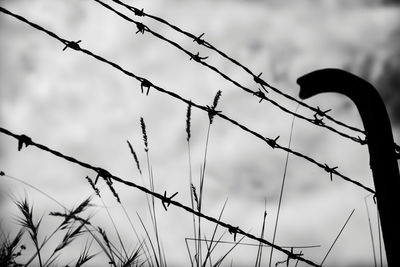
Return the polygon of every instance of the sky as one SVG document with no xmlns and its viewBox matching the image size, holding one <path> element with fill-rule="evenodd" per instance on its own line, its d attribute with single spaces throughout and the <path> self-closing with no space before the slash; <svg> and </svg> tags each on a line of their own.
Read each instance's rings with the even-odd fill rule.
<svg viewBox="0 0 400 267">
<path fill-rule="evenodd" d="M 174 199 L 190 206 L 188 152 L 185 127 L 187 105 L 153 89 L 147 95 L 141 93 L 140 83 L 116 70 L 83 54 L 64 47 L 61 43 L 1 12 L 0 19 L 0 126 L 13 132 L 30 136 L 33 140 L 140 184 L 147 179 L 147 166 L 139 118 L 144 117 L 148 134 L 150 163 L 157 192 L 180 192 Z M 400 10 L 397 6 L 384 6 L 373 1 L 300 1 L 284 4 L 274 1 L 184 1 L 138 0 L 127 2 L 168 21 L 198 36 L 203 33 L 206 40 L 262 77 L 266 81 L 298 100 L 299 88 L 295 79 L 311 71 L 322 68 L 337 68 L 344 69 L 366 79 L 376 86 L 387 106 L 392 123 L 395 141 L 399 142 L 400 100 L 398 91 L 399 85 L 400 52 L 398 47 Z M 317 249 L 304 249 L 304 257 L 320 263 L 353 208 L 354 214 L 325 262 L 326 266 L 373 266 L 373 256 L 365 200 L 371 213 L 374 237 L 377 242 L 376 206 L 367 192 L 334 176 L 332 181 L 326 172 L 301 158 L 291 155 L 272 149 L 263 142 L 220 118 L 215 118 L 210 130 L 204 190 L 203 212 L 217 218 L 226 199 L 227 202 L 222 220 L 258 235 L 261 229 L 265 204 L 267 212 L 265 239 L 271 241 L 284 172 L 286 177 L 276 240 L 277 244 L 284 246 L 320 245 Z M 81 40 L 80 45 L 110 60 L 164 88 L 202 105 L 211 105 L 216 92 L 221 89 L 222 95 L 217 109 L 265 137 L 279 137 L 278 143 L 296 150 L 331 166 L 337 166 L 340 172 L 372 188 L 373 183 L 367 148 L 324 129 L 298 119 L 270 104 L 244 92 L 170 45 L 148 34 L 135 34 L 136 28 L 93 1 L 39 0 L 35 1 L 3 0 L 0 5 L 53 31 L 68 40 Z M 26 195 L 34 204 L 38 217 L 45 214 L 44 227 L 52 228 L 56 220 L 47 216 L 48 212 L 61 208 L 28 186 L 9 178 L 15 177 L 47 193 L 68 207 L 74 207 L 93 192 L 84 178 L 88 176 L 95 178 L 95 173 L 30 147 L 18 152 L 16 140 L 0 134 L 0 169 L 7 174 L 0 180 L 2 190 L 20 198 Z M 160 204 L 157 208 L 161 235 L 169 266 L 189 266 L 189 261 L 184 239 L 191 236 L 191 215 L 171 206 L 166 213 Z M 258 89 L 251 76 L 219 55 L 199 46 L 191 40 L 152 20 L 139 18 L 151 29 L 173 40 L 193 52 L 209 58 L 204 60 L 252 90 Z M 342 95 L 326 94 L 306 100 L 307 104 L 320 107 L 338 120 L 363 128 L 356 107 Z M 191 124 L 191 162 L 194 184 L 198 186 L 208 127 L 208 118 L 205 112 L 193 108 Z M 145 194 L 116 184 L 116 189 L 129 213 L 136 219 L 136 211 L 149 223 Z M 127 220 L 104 184 L 101 189 L 109 209 L 129 246 L 136 245 Z M 239 266 L 254 264 L 257 248 L 238 246 L 224 264 Z M 10 214 L 18 214 L 8 196 L 1 201 L 2 218 L 10 217 L 10 233 L 18 230 Z M 102 203 L 96 199 L 97 208 L 93 221 L 112 232 L 109 220 Z M 270 90 L 268 96 L 294 112 L 298 104 L 285 99 Z M 125 140 L 130 141 L 138 156 L 144 175 L 140 177 Z M 204 222 L 205 235 L 211 236 L 214 225 Z M 300 106 L 298 113 L 312 118 L 313 114 Z M 274 262 L 284 259 L 282 254 L 274 253 Z M 269 249 L 265 249 L 263 262 L 268 263 Z M 102 261 L 102 257 L 93 260 L 94 267 Z M 230 246 L 220 245 L 221 251 L 229 250 Z M 226 235 L 224 240 L 233 241 L 232 235 Z M 62 256 L 68 257 L 77 253 L 73 251 Z M 80 249 L 83 245 L 78 243 L 73 248 Z"/>
</svg>

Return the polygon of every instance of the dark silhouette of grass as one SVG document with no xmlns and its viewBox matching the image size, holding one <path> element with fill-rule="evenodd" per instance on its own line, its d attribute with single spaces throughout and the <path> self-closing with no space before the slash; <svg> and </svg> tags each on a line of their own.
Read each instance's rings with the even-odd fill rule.
<svg viewBox="0 0 400 267">
<path fill-rule="evenodd" d="M 370 234 L 371 241 L 373 254 L 374 262 L 374 266 L 377 267 L 377 262 L 375 249 L 375 245 L 373 233 L 371 221 L 370 215 L 368 207 L 367 201 L 366 201 L 369 196 L 369 195 L 364 198 L 364 202 L 366 207 L 367 216 L 368 218 L 368 222 Z"/>
<path fill-rule="evenodd" d="M 287 172 L 289 160 L 289 153 L 287 153 L 286 156 L 284 170 L 283 174 L 281 187 L 279 197 L 277 213 L 275 221 L 274 228 L 272 243 L 274 243 L 276 238 L 277 228 L 278 228 L 279 218 L 281 207 L 283 196 L 285 185 Z M 296 117 L 294 115 L 291 123 L 289 139 L 288 144 L 288 146 L 290 149 L 292 140 L 294 128 L 294 124 Z M 270 252 L 269 263 L 269 267 L 271 267 L 272 262 L 273 248 L 271 248 Z M 297 111 L 300 106 L 299 104 L 294 112 L 297 113 Z"/>
<path fill-rule="evenodd" d="M 261 265 L 262 258 L 263 244 L 261 243 L 259 243 L 257 253 L 255 265 L 255 267 L 260 267 Z M 261 231 L 260 238 L 264 238 L 266 222 L 267 215 L 266 204 L 266 199 L 265 202 L 265 206 L 263 215 L 263 219 Z"/>
<path fill-rule="evenodd" d="M 33 213 L 33 208 L 30 204 L 26 198 L 24 200 L 20 201 L 16 201 L 15 205 L 16 204 L 22 214 L 22 216 L 17 219 L 17 223 L 22 226 L 25 230 L 27 230 L 32 241 L 35 247 L 38 257 L 38 263 L 40 267 L 44 266 L 43 265 L 40 249 L 41 246 L 38 237 L 38 230 L 42 220 L 42 218 L 39 219 L 36 223 L 34 222 Z"/>
<path fill-rule="evenodd" d="M 82 266 L 100 253 L 90 253 L 93 241 L 96 241 L 104 255 L 112 266 L 143 266 L 145 262 L 150 266 L 154 266 L 147 257 L 141 242 L 140 245 L 128 252 L 120 237 L 117 238 L 119 242 L 119 247 L 111 242 L 103 227 L 95 226 L 91 223 L 92 216 L 85 218 L 81 215 L 96 206 L 91 204 L 93 195 L 81 202 L 76 208 L 68 209 L 52 196 L 18 178 L 4 174 L 4 176 L 28 186 L 46 197 L 58 205 L 63 208 L 64 212 L 50 212 L 49 215 L 55 218 L 62 218 L 61 223 L 51 232 L 46 231 L 46 236 L 40 244 L 39 239 L 40 223 L 43 217 L 35 223 L 33 207 L 28 201 L 26 197 L 22 200 L 14 201 L 22 215 L 16 220 L 22 227 L 19 231 L 23 233 L 27 230 L 36 250 L 28 260 L 23 264 L 15 262 L 16 260 L 26 248 L 24 244 L 19 252 L 15 252 L 17 246 L 23 238 L 19 232 L 11 243 L 6 235 L 1 244 L 0 250 L 5 252 L 1 254 L 0 263 L 7 262 L 14 265 L 0 265 L 1 266 L 31 266 L 36 258 L 41 257 L 41 252 L 45 246 L 49 247 L 49 241 L 55 239 L 56 234 L 64 233 L 62 238 L 44 262 L 38 259 L 39 265 L 41 261 L 43 266 L 54 266 L 63 250 L 77 240 L 87 236 L 91 238 L 87 240 L 83 249 L 76 259 L 75 266 Z M 120 234 L 114 223 L 114 229 Z M 106 214 L 111 218 L 110 212 Z M 15 251 L 11 254 L 7 252 Z M 9 255 L 14 256 L 10 259 Z"/>
<path fill-rule="evenodd" d="M 23 266 L 18 263 L 17 264 L 18 259 L 26 248 L 25 245 L 22 245 L 21 242 L 24 232 L 24 230 L 22 227 L 14 237 L 10 237 L 10 235 L 5 233 L 5 231 L 0 231 L 0 266 L 8 266 L 12 267 Z M 2 226 L 0 223 L 0 228 L 1 230 Z"/>
<path fill-rule="evenodd" d="M 351 212 L 343 226 L 336 237 L 329 249 L 322 261 L 320 265 L 322 266 L 325 261 L 330 253 L 332 249 L 336 243 L 343 231 L 347 225 L 353 214 L 355 210 L 354 208 Z"/>
</svg>

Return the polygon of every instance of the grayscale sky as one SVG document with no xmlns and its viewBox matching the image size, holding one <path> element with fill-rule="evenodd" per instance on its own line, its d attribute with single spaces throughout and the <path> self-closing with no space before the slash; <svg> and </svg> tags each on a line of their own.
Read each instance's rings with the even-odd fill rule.
<svg viewBox="0 0 400 267">
<path fill-rule="evenodd" d="M 140 84 L 117 70 L 71 49 L 61 50 L 65 47 L 56 40 L 0 12 L 0 126 L 17 133 L 29 135 L 33 140 L 94 165 L 103 167 L 118 176 L 142 184 L 126 142 L 130 141 L 138 154 L 147 186 L 147 166 L 139 121 L 143 116 L 148 130 L 150 160 L 156 192 L 180 192 L 174 199 L 190 206 L 188 154 L 185 127 L 186 105 L 151 88 L 148 96 L 141 93 Z M 219 1 L 137 0 L 126 2 L 164 19 L 196 35 L 204 34 L 206 40 L 247 67 L 277 88 L 298 99 L 297 78 L 311 71 L 322 68 L 342 68 L 366 79 L 377 87 L 387 105 L 392 122 L 395 141 L 399 142 L 400 104 L 399 90 L 400 80 L 400 7 L 384 6 L 377 1 L 293 1 L 284 5 L 278 1 Z M 199 104 L 211 105 L 217 90 L 223 91 L 218 110 L 267 137 L 279 137 L 279 145 L 288 146 L 293 117 L 268 103 L 260 102 L 170 45 L 148 34 L 135 34 L 137 28 L 91 0 L 1 0 L 0 5 L 53 31 L 68 40 L 82 40 L 81 46 L 119 64 L 130 71 Z M 334 176 L 331 183 L 329 174 L 301 158 L 290 155 L 276 242 L 283 246 L 321 245 L 317 248 L 303 250 L 305 257 L 317 262 L 321 261 L 352 210 L 354 215 L 327 259 L 326 266 L 373 266 L 373 257 L 364 199 L 369 193 Z M 217 217 L 224 203 L 228 199 L 223 220 L 259 236 L 261 230 L 265 199 L 267 211 L 266 239 L 271 240 L 285 164 L 286 153 L 272 149 L 259 140 L 222 119 L 216 117 L 210 132 L 204 193 L 204 213 Z M 17 141 L 0 134 L 0 170 L 46 192 L 68 207 L 72 207 L 93 193 L 84 177 L 95 178 L 96 174 L 31 147 L 17 151 Z M 302 120 L 294 119 L 291 148 L 332 166 L 338 166 L 341 173 L 373 188 L 367 148 Z M 192 235 L 191 215 L 172 207 L 167 212 L 156 202 L 161 236 L 169 266 L 190 266 L 184 238 Z M 177 42 L 194 53 L 209 57 L 206 61 L 249 88 L 258 89 L 251 76 L 225 59 L 166 27 L 148 19 L 142 19 L 148 27 Z M 0 179 L 0 189 L 19 197 L 26 195 L 34 203 L 37 216 L 46 215 L 42 225 L 53 230 L 55 219 L 47 216 L 49 212 L 60 208 L 36 191 L 5 176 Z M 341 121 L 363 128 L 356 107 L 342 95 L 326 94 L 305 101 L 309 104 L 332 110 L 330 114 Z M 194 184 L 198 186 L 208 124 L 207 114 L 194 108 L 192 120 L 191 157 Z M 150 225 L 145 195 L 137 190 L 115 185 L 122 201 L 139 228 L 136 212 Z M 124 215 L 105 185 L 100 184 L 107 204 L 129 248 L 137 243 Z M 257 251 L 254 247 L 238 246 L 225 262 L 234 266 L 248 266 L 254 262 Z M 95 199 L 97 207 L 93 221 L 112 233 L 109 220 L 101 202 Z M 4 220 L 17 213 L 8 197 L 1 199 L 1 216 Z M 298 105 L 270 91 L 267 95 L 294 112 Z M 369 195 L 367 203 L 371 213 L 374 234 L 377 239 L 376 207 Z M 207 238 L 211 237 L 213 225 L 204 222 Z M 64 257 L 74 255 L 83 245 L 78 243 Z M 302 107 L 297 112 L 312 118 L 313 114 Z M 285 259 L 284 255 L 274 252 L 274 262 Z M 93 260 L 93 266 L 100 266 L 103 259 L 99 256 Z M 269 249 L 265 249 L 263 262 L 268 263 Z M 11 223 L 7 231 L 17 231 L 17 226 Z M 221 251 L 227 251 L 231 246 L 220 244 Z M 233 241 L 233 237 L 227 233 L 223 240 Z"/>
</svg>

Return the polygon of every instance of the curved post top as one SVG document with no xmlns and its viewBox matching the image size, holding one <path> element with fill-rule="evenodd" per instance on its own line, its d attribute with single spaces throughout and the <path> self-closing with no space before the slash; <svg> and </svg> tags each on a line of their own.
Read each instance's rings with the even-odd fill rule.
<svg viewBox="0 0 400 267">
<path fill-rule="evenodd" d="M 354 102 L 358 109 L 364 125 L 370 156 L 370 166 L 372 170 L 376 192 L 376 196 L 380 217 L 388 264 L 391 267 L 398 266 L 398 262 L 397 257 L 400 250 L 400 228 L 395 213 L 398 211 L 400 202 L 398 196 L 398 191 L 400 187 L 400 176 L 395 151 L 393 146 L 394 142 L 390 121 L 384 104 L 376 88 L 366 81 L 348 72 L 337 69 L 322 69 L 307 74 L 299 78 L 297 82 L 300 86 L 300 98 L 305 99 L 321 93 L 333 92 L 342 94 L 350 98 Z"/>
<path fill-rule="evenodd" d="M 354 102 L 358 102 L 367 89 L 368 94 L 372 94 L 376 91 L 374 87 L 368 82 L 361 78 L 353 74 L 343 70 L 339 69 L 329 68 L 325 68 L 327 69 L 322 69 L 311 72 L 297 79 L 297 82 L 300 86 L 300 92 L 299 97 L 302 99 L 306 99 L 311 97 L 320 93 L 330 92 L 334 92 L 343 94 L 351 98 Z"/>
</svg>

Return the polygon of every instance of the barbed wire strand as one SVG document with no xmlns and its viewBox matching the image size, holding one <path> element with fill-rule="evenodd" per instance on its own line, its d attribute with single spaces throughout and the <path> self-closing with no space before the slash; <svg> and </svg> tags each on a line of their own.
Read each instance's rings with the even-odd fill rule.
<svg viewBox="0 0 400 267">
<path fill-rule="evenodd" d="M 306 108 L 307 108 L 316 113 L 320 114 L 320 109 L 307 104 L 295 98 L 290 95 L 285 93 L 279 89 L 271 85 L 261 78 L 260 75 L 255 75 L 249 68 L 245 66 L 235 59 L 231 57 L 219 49 L 214 46 L 203 38 L 204 33 L 199 36 L 197 36 L 159 17 L 147 13 L 142 9 L 137 8 L 131 5 L 129 5 L 118 0 L 110 0 L 124 7 L 133 12 L 136 16 L 147 17 L 159 22 L 192 39 L 198 44 L 203 46 L 212 50 L 241 68 L 246 72 L 251 75 L 256 82 L 269 88 L 278 94 L 279 94 L 290 100 L 295 102 Z M 322 116 L 343 127 L 347 128 L 351 130 L 365 134 L 365 131 L 335 119 L 326 113 L 322 115 Z"/>
<path fill-rule="evenodd" d="M 265 100 L 273 105 L 277 107 L 282 111 L 297 117 L 315 125 L 320 127 L 325 128 L 341 136 L 363 145 L 367 142 L 359 137 L 360 136 L 355 137 L 345 133 L 331 126 L 325 124 L 322 120 L 317 118 L 316 116 L 312 119 L 292 111 L 270 98 L 265 95 L 261 90 L 255 91 L 241 84 L 224 73 L 216 67 L 211 65 L 204 61 L 208 57 L 202 57 L 198 54 L 194 54 L 187 50 L 177 43 L 156 32 L 152 30 L 147 26 L 141 22 L 136 21 L 132 19 L 124 14 L 118 11 L 109 5 L 100 0 L 93 0 L 114 13 L 120 17 L 131 23 L 135 24 L 138 29 L 137 33 L 143 33 L 147 32 L 160 39 L 170 44 L 179 50 L 183 52 L 189 56 L 194 61 L 210 69 L 218 74 L 225 79 L 244 91 L 254 96 L 258 97 L 260 101 Z M 320 116 L 322 118 L 325 116 L 327 112 L 323 112 L 319 107 L 313 109 L 316 115 Z M 304 103 L 294 98 L 293 98 L 298 103 Z M 113 1 L 122 4 L 120 1 L 112 0 Z M 255 77 L 259 79 L 259 75 Z"/>
<path fill-rule="evenodd" d="M 329 173 L 331 180 L 333 175 L 335 175 L 348 182 L 352 183 L 357 186 L 362 188 L 370 193 L 375 194 L 374 190 L 351 178 L 337 171 L 337 167 L 329 167 L 326 163 L 322 163 L 304 154 L 286 147 L 282 146 L 277 143 L 279 136 L 276 138 L 272 138 L 264 137 L 259 133 L 250 129 L 242 124 L 219 111 L 213 109 L 208 106 L 204 106 L 195 103 L 190 100 L 186 99 L 178 94 L 163 88 L 152 83 L 148 80 L 124 69 L 119 65 L 100 56 L 86 49 L 81 48 L 79 44 L 82 41 L 69 41 L 60 37 L 56 34 L 36 24 L 17 14 L 15 14 L 0 6 L 0 11 L 8 15 L 12 16 L 36 29 L 41 31 L 58 40 L 64 44 L 65 46 L 63 50 L 70 48 L 74 50 L 79 51 L 113 67 L 119 70 L 125 74 L 141 82 L 142 92 L 144 86 L 149 88 L 151 87 L 158 91 L 199 109 L 225 120 L 231 123 L 246 132 L 249 133 L 268 144 L 271 148 L 285 151 L 308 161 L 319 167 Z"/>
<path fill-rule="evenodd" d="M 50 148 L 42 144 L 34 142 L 29 136 L 23 135 L 18 135 L 4 128 L 0 127 L 0 132 L 18 140 L 18 148 L 22 147 L 21 142 L 26 147 L 33 146 L 43 151 L 45 151 L 57 157 L 78 165 L 84 168 L 89 169 L 100 175 L 107 173 L 107 179 L 112 179 L 112 180 L 137 189 L 148 195 L 151 195 L 160 200 L 164 207 L 172 205 L 218 225 L 229 230 L 230 233 L 236 236 L 238 234 L 245 236 L 250 239 L 260 242 L 273 248 L 285 254 L 289 257 L 306 263 L 312 266 L 321 266 L 309 260 L 304 258 L 290 251 L 261 238 L 255 236 L 229 224 L 210 216 L 204 214 L 184 205 L 181 203 L 172 199 L 177 193 L 168 198 L 165 191 L 163 195 L 150 190 L 133 182 L 128 181 L 111 174 L 110 172 L 104 169 L 79 160 L 71 156 L 68 156 L 56 150 Z"/>
</svg>

